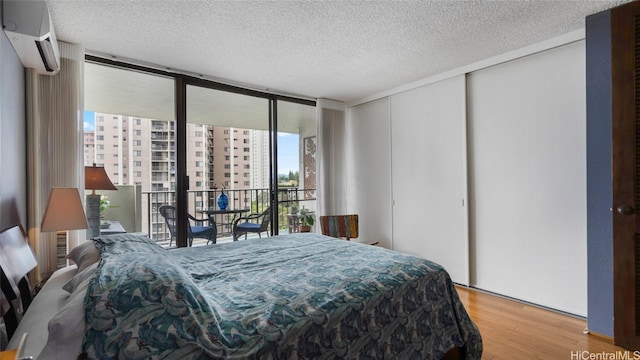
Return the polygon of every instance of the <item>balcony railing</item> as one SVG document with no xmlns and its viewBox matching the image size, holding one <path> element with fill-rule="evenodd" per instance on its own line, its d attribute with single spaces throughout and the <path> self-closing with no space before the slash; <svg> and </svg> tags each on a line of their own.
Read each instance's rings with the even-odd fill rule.
<svg viewBox="0 0 640 360">
<path fill-rule="evenodd" d="M 153 191 L 151 192 L 142 192 L 142 216 L 143 232 L 148 233 L 149 237 L 163 246 L 169 246 L 170 234 L 164 219 L 158 210 L 161 205 L 175 205 L 175 192 L 169 191 Z M 315 211 L 315 189 L 301 189 L 292 187 L 290 188 L 278 188 L 277 193 L 279 207 L 277 215 L 278 216 L 279 230 L 288 230 L 287 215 L 290 211 L 291 206 L 304 207 Z M 248 209 L 245 215 L 263 212 L 270 204 L 268 188 L 257 189 L 223 190 L 228 195 L 229 209 Z M 192 190 L 187 192 L 188 200 L 187 212 L 198 218 L 207 218 L 206 209 L 218 209 L 217 200 L 222 190 L 212 189 L 214 190 Z M 231 224 L 233 220 L 233 215 L 216 215 L 215 220 L 218 226 L 218 241 L 231 241 Z"/>
</svg>

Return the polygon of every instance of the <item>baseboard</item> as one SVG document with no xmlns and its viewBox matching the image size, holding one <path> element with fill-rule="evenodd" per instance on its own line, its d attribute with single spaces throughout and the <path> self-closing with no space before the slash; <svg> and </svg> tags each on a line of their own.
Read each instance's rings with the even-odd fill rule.
<svg viewBox="0 0 640 360">
<path fill-rule="evenodd" d="M 534 307 L 561 314 L 575 318 L 583 320 L 587 320 L 586 317 L 553 308 L 542 305 L 519 299 L 508 296 L 490 291 L 486 290 L 470 285 L 458 284 L 456 283 L 455 285 L 494 296 L 508 300 L 528 305 Z"/>
<path fill-rule="evenodd" d="M 602 334 L 595 332 L 592 331 L 587 328 L 584 332 L 590 336 L 597 338 L 602 341 L 606 342 L 610 344 L 614 344 L 614 340 L 613 337 Z"/>
</svg>

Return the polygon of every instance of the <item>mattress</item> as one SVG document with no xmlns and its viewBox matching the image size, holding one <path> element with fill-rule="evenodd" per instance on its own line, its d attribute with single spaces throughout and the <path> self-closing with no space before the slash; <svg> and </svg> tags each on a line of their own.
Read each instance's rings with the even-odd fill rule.
<svg viewBox="0 0 640 360">
<path fill-rule="evenodd" d="M 168 359 L 233 358 L 237 359 L 354 358 L 404 358 L 437 359 L 454 347 L 463 348 L 467 359 L 479 359 L 483 350 L 480 334 L 462 306 L 447 272 L 437 263 L 377 247 L 340 240 L 316 234 L 291 234 L 268 238 L 167 251 L 145 238 L 125 235 L 95 238 L 102 256 L 97 276 L 89 285 L 85 304 L 86 326 L 82 350 L 87 358 L 159 358 Z"/>
<path fill-rule="evenodd" d="M 331 238 L 312 233 L 287 235 L 191 248 L 165 250 L 146 237 L 129 234 L 102 236 L 93 240 L 99 252 L 90 265 L 82 263 L 79 271 L 73 266 L 57 271 L 35 298 L 8 346 L 15 347 L 22 334 L 29 333 L 24 355 L 32 355 L 42 360 L 86 358 L 91 359 L 284 359 L 385 358 L 439 359 L 454 347 L 461 348 L 467 359 L 481 359 L 482 341 L 479 331 L 468 316 L 447 273 L 441 266 L 430 261 L 373 246 Z"/>
</svg>

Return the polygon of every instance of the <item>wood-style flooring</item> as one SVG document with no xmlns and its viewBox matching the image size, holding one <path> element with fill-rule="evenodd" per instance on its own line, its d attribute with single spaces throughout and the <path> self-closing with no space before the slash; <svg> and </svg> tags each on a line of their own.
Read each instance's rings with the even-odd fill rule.
<svg viewBox="0 0 640 360">
<path fill-rule="evenodd" d="M 457 286 L 459 296 L 471 318 L 480 330 L 483 341 L 483 359 L 565 359 L 569 360 L 598 359 L 640 359 L 640 352 L 635 353 L 630 351 L 626 355 L 618 354 L 619 357 L 610 357 L 601 353 L 614 354 L 626 351 L 614 345 L 611 339 L 597 335 L 588 335 L 583 333 L 586 327 L 585 320 L 490 294 L 480 291 Z"/>
</svg>

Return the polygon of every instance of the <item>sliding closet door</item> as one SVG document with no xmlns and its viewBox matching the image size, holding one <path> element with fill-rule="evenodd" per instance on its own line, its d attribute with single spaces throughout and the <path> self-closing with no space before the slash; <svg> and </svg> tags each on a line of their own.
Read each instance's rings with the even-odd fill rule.
<svg viewBox="0 0 640 360">
<path fill-rule="evenodd" d="M 468 284 L 469 278 L 467 194 L 466 189 L 466 111 L 465 80 L 464 75 L 391 96 L 393 212 L 393 249 L 429 259 L 440 264 L 446 268 L 454 282 Z"/>
<path fill-rule="evenodd" d="M 473 219 L 472 236 L 475 264 L 472 268 L 476 275 L 471 284 L 483 289 L 576 314 L 586 314 L 586 159 L 585 47 L 582 41 L 471 73 L 468 78 L 470 157 L 470 185 L 471 215 Z"/>
</svg>

